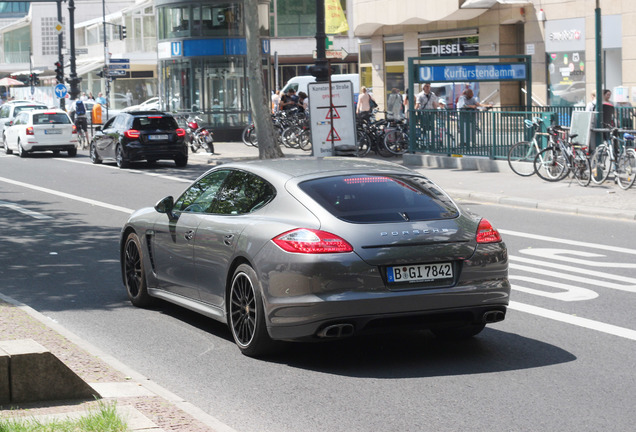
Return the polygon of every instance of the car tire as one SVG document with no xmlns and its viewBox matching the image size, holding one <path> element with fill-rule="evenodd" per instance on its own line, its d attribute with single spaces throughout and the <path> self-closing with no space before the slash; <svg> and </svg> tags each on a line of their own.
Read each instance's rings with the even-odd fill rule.
<svg viewBox="0 0 636 432">
<path fill-rule="evenodd" d="M 6 136 L 3 136 L 3 143 L 5 154 L 10 155 L 13 153 L 13 150 L 9 149 L 7 139 L 6 141 Z"/>
<path fill-rule="evenodd" d="M 477 335 L 485 328 L 485 324 L 479 323 L 471 323 L 460 326 L 452 327 L 445 327 L 430 329 L 436 337 L 443 339 L 454 340 L 458 340 L 467 339 Z"/>
<path fill-rule="evenodd" d="M 237 267 L 232 278 L 229 292 L 228 307 L 228 324 L 235 342 L 244 355 L 252 357 L 257 357 L 272 352 L 274 344 L 267 331 L 263 304 L 256 274 L 252 267 L 246 264 L 242 264 Z"/>
<path fill-rule="evenodd" d="M 129 164 L 129 163 L 125 158 L 122 150 L 121 145 L 118 145 L 116 149 L 116 163 L 119 168 L 128 168 Z"/>
<path fill-rule="evenodd" d="M 180 155 L 176 157 L 175 157 L 174 161 L 177 167 L 182 168 L 187 166 L 188 158 L 187 156 Z"/>
<path fill-rule="evenodd" d="M 132 231 L 127 237 L 122 254 L 122 267 L 123 277 L 128 297 L 132 304 L 137 307 L 149 307 L 154 299 L 148 294 L 146 276 L 143 253 L 138 235 Z"/>
<path fill-rule="evenodd" d="M 21 158 L 25 158 L 27 157 L 27 153 L 23 148 L 20 141 L 18 139 L 17 147 L 18 145 L 18 156 Z"/>
<path fill-rule="evenodd" d="M 69 157 L 75 157 L 77 154 L 77 148 L 72 148 L 67 151 Z"/>
<path fill-rule="evenodd" d="M 102 163 L 102 159 L 98 156 L 96 148 L 94 143 L 90 143 L 89 155 L 92 163 L 95 164 L 100 164 Z"/>
</svg>

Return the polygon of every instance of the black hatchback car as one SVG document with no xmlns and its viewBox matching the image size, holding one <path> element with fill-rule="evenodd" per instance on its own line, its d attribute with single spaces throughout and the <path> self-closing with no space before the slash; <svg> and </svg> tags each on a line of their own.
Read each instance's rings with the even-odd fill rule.
<svg viewBox="0 0 636 432">
<path fill-rule="evenodd" d="M 160 160 L 173 160 L 178 167 L 186 167 L 188 159 L 188 148 L 185 141 L 186 133 L 184 129 L 179 127 L 174 117 L 170 114 L 157 111 L 135 111 L 131 112 L 123 112 L 108 120 L 102 127 L 98 127 L 90 144 L 90 156 L 93 163 L 98 164 L 105 160 L 114 160 L 119 168 L 127 168 L 132 161 L 146 160 L 149 164 Z"/>
</svg>

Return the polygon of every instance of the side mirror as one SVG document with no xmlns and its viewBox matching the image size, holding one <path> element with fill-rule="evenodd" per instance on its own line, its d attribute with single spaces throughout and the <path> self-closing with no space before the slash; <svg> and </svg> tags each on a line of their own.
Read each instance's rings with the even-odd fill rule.
<svg viewBox="0 0 636 432">
<path fill-rule="evenodd" d="M 95 130 L 96 132 L 100 132 L 102 131 L 102 127 L 101 126 L 97 126 Z"/>
<path fill-rule="evenodd" d="M 160 213 L 167 214 L 170 219 L 176 219 L 176 216 L 173 211 L 174 205 L 174 198 L 171 196 L 167 196 L 158 202 L 154 207 L 156 211 Z"/>
</svg>

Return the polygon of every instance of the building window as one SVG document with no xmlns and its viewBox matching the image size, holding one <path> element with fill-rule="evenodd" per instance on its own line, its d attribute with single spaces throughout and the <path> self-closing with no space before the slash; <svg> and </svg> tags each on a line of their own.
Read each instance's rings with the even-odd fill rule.
<svg viewBox="0 0 636 432">
<path fill-rule="evenodd" d="M 58 36 L 57 32 L 54 27 L 57 23 L 57 17 L 41 17 L 42 41 L 42 55 L 58 55 Z M 66 46 L 65 41 L 65 33 L 63 33 L 63 46 Z M 62 25 L 66 24 L 64 18 L 62 18 Z"/>
<path fill-rule="evenodd" d="M 158 17 L 159 39 L 164 39 L 188 37 L 204 37 L 243 36 L 242 17 L 242 4 L 223 3 L 221 4 L 196 4 L 189 6 L 160 7 Z"/>
<path fill-rule="evenodd" d="M 272 35 L 276 37 L 292 37 L 315 36 L 316 32 L 316 4 L 315 0 L 273 0 L 270 4 L 270 11 L 276 16 L 271 23 Z"/>
<path fill-rule="evenodd" d="M 370 43 L 359 44 L 359 54 L 360 64 L 359 68 L 360 78 L 360 85 L 369 88 L 367 89 L 372 89 L 373 85 L 372 77 L 373 73 L 372 56 L 372 49 Z"/>
<path fill-rule="evenodd" d="M 390 94 L 393 88 L 397 88 L 401 92 L 405 91 L 404 73 L 405 69 L 404 64 L 404 45 L 402 41 L 398 42 L 385 42 L 385 83 L 385 91 L 387 95 Z"/>
</svg>

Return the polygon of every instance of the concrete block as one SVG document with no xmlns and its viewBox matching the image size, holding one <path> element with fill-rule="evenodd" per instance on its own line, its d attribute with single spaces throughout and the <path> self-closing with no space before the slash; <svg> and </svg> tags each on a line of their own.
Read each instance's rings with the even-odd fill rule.
<svg viewBox="0 0 636 432">
<path fill-rule="evenodd" d="M 74 399 L 91 399 L 101 396 L 62 362 L 44 347 L 31 339 L 7 341 L 0 342 L 0 350 L 7 352 L 10 357 L 9 376 L 12 403 L 20 403 L 42 401 Z"/>
<path fill-rule="evenodd" d="M 1 349 L 0 350 L 0 405 L 6 404 L 10 402 L 9 369 L 10 357 L 8 353 Z"/>
<path fill-rule="evenodd" d="M 457 158 L 459 163 L 459 166 L 461 170 L 478 170 L 478 162 L 477 158 L 471 157 L 463 157 L 461 158 Z"/>
<path fill-rule="evenodd" d="M 405 153 L 403 156 L 403 164 L 406 166 L 425 166 L 424 163 L 424 155 L 420 154 Z"/>
</svg>

